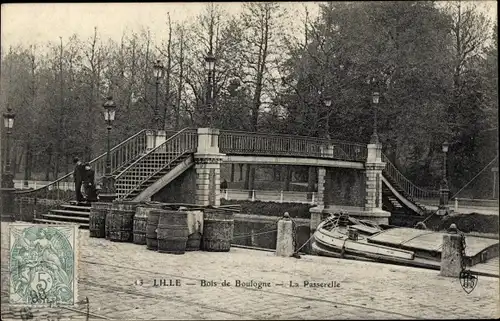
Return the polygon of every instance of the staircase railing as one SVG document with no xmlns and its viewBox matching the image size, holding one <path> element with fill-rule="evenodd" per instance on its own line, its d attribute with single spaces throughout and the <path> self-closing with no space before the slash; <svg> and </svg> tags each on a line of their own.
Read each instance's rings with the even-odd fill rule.
<svg viewBox="0 0 500 321">
<path fill-rule="evenodd" d="M 387 157 L 386 155 L 382 153 L 382 161 L 386 163 L 385 169 L 383 170 L 383 174 L 392 181 L 408 195 L 404 196 L 409 196 L 413 201 L 420 200 L 434 200 L 439 199 L 439 191 L 433 190 L 427 190 L 419 187 L 414 184 L 405 177 Z"/>
<path fill-rule="evenodd" d="M 42 187 L 32 190 L 16 191 L 16 197 L 25 198 L 30 198 L 43 199 L 62 202 L 70 200 L 74 198 L 74 194 L 75 187 L 72 172 L 66 174 L 54 181 Z M 146 134 L 147 130 L 145 129 L 130 137 L 114 147 L 110 150 L 111 170 L 113 172 L 125 164 L 136 158 L 146 150 Z M 106 164 L 106 153 L 103 153 L 89 162 L 95 172 L 95 177 L 97 181 L 104 175 Z"/>
<path fill-rule="evenodd" d="M 326 158 L 348 161 L 365 161 L 367 156 L 367 148 L 366 144 L 355 143 L 336 140 L 323 139 L 315 137 L 248 132 L 221 130 L 219 138 L 219 149 L 221 153 L 243 155 L 278 156 Z"/>
<path fill-rule="evenodd" d="M 186 128 L 169 137 L 166 141 L 140 157 L 127 167 L 119 174 L 115 177 L 116 193 L 118 198 L 125 198 L 133 192 L 141 187 L 142 184 L 180 157 L 188 153 L 194 153 L 197 149 L 198 137 L 196 129 Z"/>
</svg>

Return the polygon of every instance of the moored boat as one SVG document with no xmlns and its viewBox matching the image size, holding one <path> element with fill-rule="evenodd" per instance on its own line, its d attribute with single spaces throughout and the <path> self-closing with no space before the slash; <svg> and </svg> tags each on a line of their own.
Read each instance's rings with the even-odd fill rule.
<svg viewBox="0 0 500 321">
<path fill-rule="evenodd" d="M 367 260 L 434 269 L 440 269 L 441 253 L 442 242 L 444 233 L 420 229 L 394 227 L 385 230 L 373 222 L 355 219 L 345 214 L 334 214 L 319 224 L 313 238 L 312 248 L 317 254 L 327 256 Z M 479 274 L 499 277 L 498 269 L 491 269 L 490 263 L 498 260 L 499 252 L 498 248 L 499 244 L 498 240 L 471 236 L 465 236 L 466 245 L 465 262 L 470 270 Z"/>
</svg>

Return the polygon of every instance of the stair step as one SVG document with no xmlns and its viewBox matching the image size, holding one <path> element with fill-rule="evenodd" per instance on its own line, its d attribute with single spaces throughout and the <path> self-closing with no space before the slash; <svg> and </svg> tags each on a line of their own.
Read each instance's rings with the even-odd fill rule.
<svg viewBox="0 0 500 321">
<path fill-rule="evenodd" d="M 76 211 L 80 210 L 81 211 L 90 212 L 91 207 L 89 206 L 81 206 L 66 204 L 64 204 L 60 206 L 67 209 L 75 210 Z"/>
<path fill-rule="evenodd" d="M 88 229 L 89 225 L 90 224 L 82 223 L 65 222 L 52 220 L 36 218 L 35 217 L 34 221 L 37 222 L 49 224 L 55 224 L 62 225 L 60 224 L 69 225 L 79 225 L 79 227 L 84 229 Z"/>
<path fill-rule="evenodd" d="M 73 220 L 81 222 L 87 222 L 89 221 L 89 217 L 71 217 L 60 215 L 46 214 L 41 215 L 45 218 L 48 217 L 48 218 L 66 220 Z"/>
<path fill-rule="evenodd" d="M 75 216 L 79 217 L 84 216 L 88 216 L 89 214 L 89 212 L 83 211 L 63 210 L 59 209 L 51 209 L 50 212 L 52 213 L 61 214 L 65 214 L 70 217 L 74 217 Z"/>
</svg>

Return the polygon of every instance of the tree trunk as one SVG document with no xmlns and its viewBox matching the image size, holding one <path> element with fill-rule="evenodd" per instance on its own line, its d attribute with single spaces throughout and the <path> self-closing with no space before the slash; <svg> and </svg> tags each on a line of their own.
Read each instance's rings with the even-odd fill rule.
<svg viewBox="0 0 500 321">
<path fill-rule="evenodd" d="M 242 181 L 243 179 L 243 168 L 244 164 L 239 164 L 239 177 L 238 181 Z"/>
<path fill-rule="evenodd" d="M 316 175 L 317 171 L 316 172 L 316 167 L 310 166 L 308 172 L 308 189 L 307 187 L 308 195 L 307 193 L 308 200 L 311 200 L 312 198 L 312 193 L 315 192 L 315 186 L 317 179 Z"/>
<path fill-rule="evenodd" d="M 252 192 L 255 188 L 255 176 L 256 170 L 255 166 L 250 166 L 248 168 L 250 169 L 248 170 L 249 176 L 249 188 L 250 192 L 249 193 L 249 197 L 252 197 L 253 192 Z"/>
<path fill-rule="evenodd" d="M 231 171 L 230 178 L 230 182 L 234 182 L 235 166 L 234 162 L 232 165 L 231 163 Z"/>
<path fill-rule="evenodd" d="M 284 191 L 289 191 L 290 189 L 290 182 L 291 184 L 293 170 L 292 170 L 291 166 L 286 166 L 285 169 L 286 173 L 285 178 L 285 182 Z"/>
<path fill-rule="evenodd" d="M 249 186 L 250 180 L 250 169 L 251 165 L 250 164 L 246 164 L 246 171 L 245 175 L 244 188 L 245 190 L 249 190 L 250 188 L 250 184 Z"/>
<path fill-rule="evenodd" d="M 47 162 L 45 167 L 46 169 L 45 176 L 45 180 L 48 181 L 50 180 L 50 175 L 52 164 L 52 149 L 50 145 L 47 152 Z"/>
</svg>

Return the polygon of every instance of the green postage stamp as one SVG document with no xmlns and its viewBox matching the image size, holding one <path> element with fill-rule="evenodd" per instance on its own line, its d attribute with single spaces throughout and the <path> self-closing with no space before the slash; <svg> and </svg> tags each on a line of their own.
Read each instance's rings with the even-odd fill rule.
<svg viewBox="0 0 500 321">
<path fill-rule="evenodd" d="M 77 300 L 78 227 L 71 225 L 45 225 L 23 224 L 10 224 L 9 234 L 10 240 L 10 304 L 19 305 L 75 305 Z"/>
</svg>

